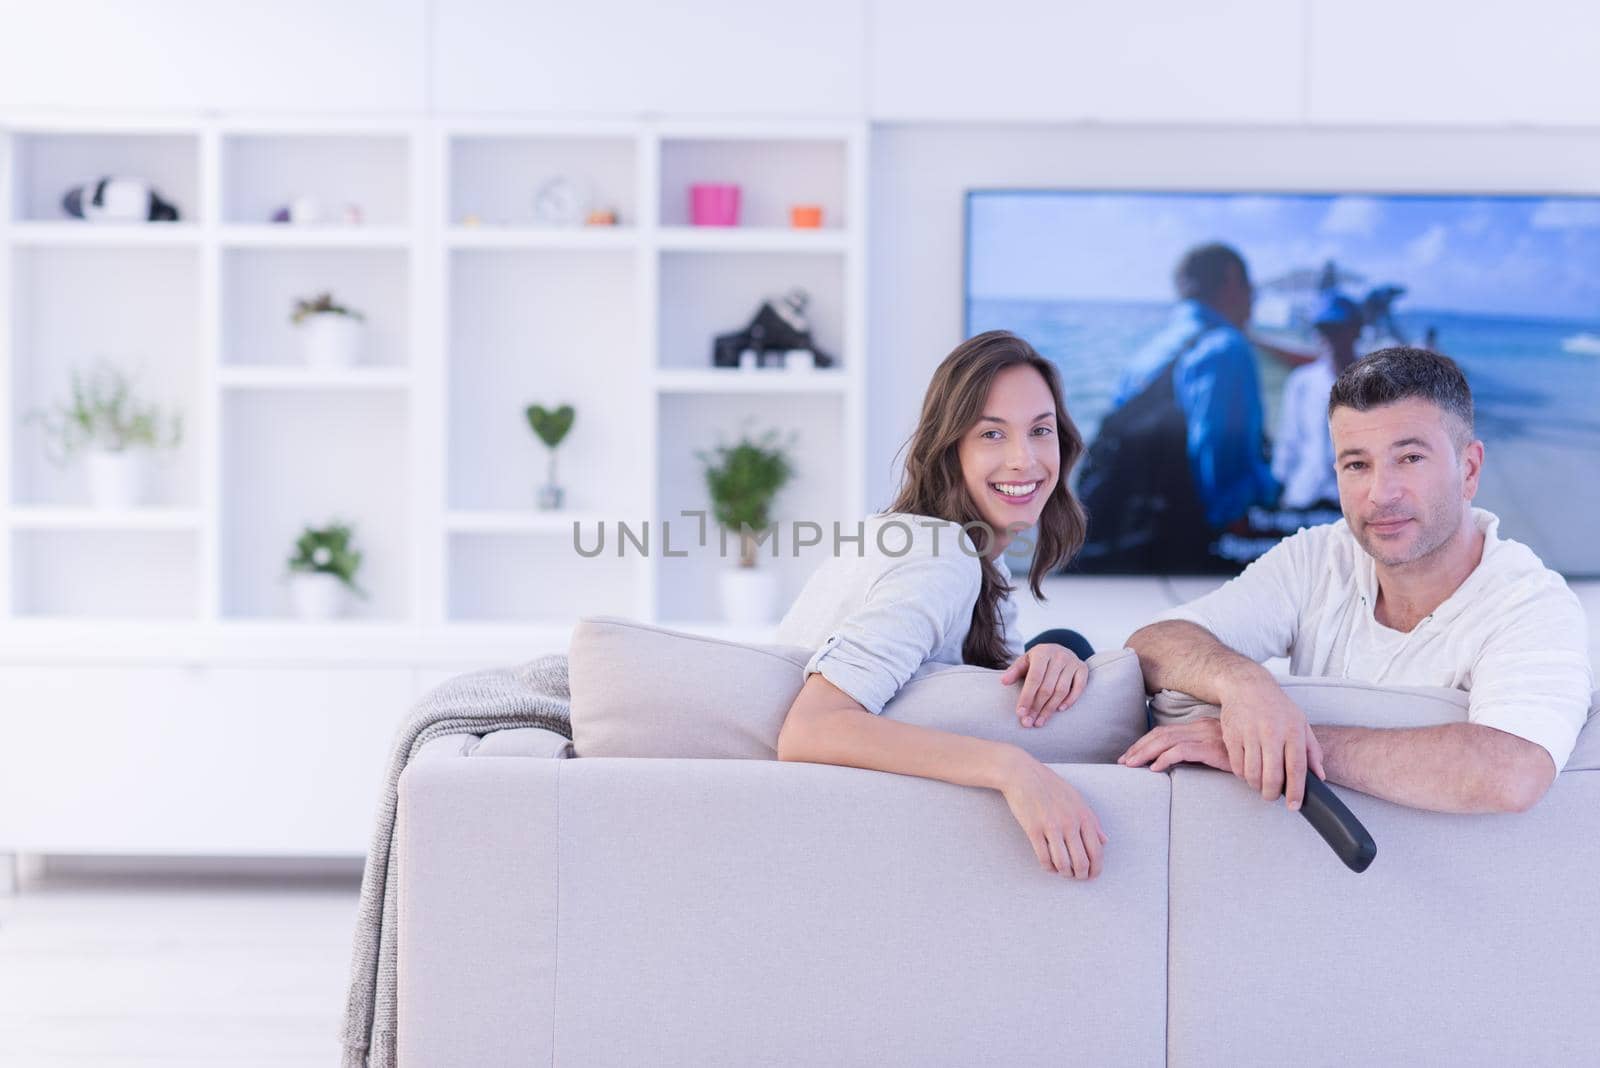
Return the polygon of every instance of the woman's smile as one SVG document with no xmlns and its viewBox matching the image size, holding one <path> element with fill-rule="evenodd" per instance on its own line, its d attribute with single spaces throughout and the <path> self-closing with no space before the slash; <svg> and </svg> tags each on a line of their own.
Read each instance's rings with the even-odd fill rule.
<svg viewBox="0 0 1600 1068">
<path fill-rule="evenodd" d="M 1016 506 L 1030 504 L 1036 497 L 1045 480 L 1036 479 L 1029 481 L 990 482 L 990 487 L 1005 504 Z"/>
</svg>

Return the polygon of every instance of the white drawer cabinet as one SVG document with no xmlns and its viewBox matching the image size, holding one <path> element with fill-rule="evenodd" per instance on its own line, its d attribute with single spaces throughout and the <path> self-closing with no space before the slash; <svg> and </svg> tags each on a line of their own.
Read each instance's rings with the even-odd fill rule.
<svg viewBox="0 0 1600 1068">
<path fill-rule="evenodd" d="M 417 680 L 410 666 L 298 668 L 260 667 L 14 666 L 0 666 L 0 852 L 274 855 L 359 855 L 365 852 L 373 823 L 374 807 L 393 731 L 415 700 Z"/>
</svg>

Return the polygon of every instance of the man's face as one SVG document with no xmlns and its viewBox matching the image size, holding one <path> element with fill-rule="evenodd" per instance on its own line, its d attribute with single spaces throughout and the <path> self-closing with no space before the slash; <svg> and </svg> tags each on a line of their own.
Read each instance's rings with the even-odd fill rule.
<svg viewBox="0 0 1600 1068">
<path fill-rule="evenodd" d="M 1426 399 L 1409 398 L 1363 412 L 1345 407 L 1334 409 L 1330 421 L 1341 508 L 1351 530 L 1366 552 L 1383 565 L 1396 566 L 1420 561 L 1442 547 L 1461 529 L 1477 488 L 1484 453 L 1481 441 L 1460 445 L 1465 430 L 1457 419 Z"/>
<path fill-rule="evenodd" d="M 1246 328 L 1252 316 L 1254 291 L 1247 272 L 1237 267 L 1230 267 L 1227 272 L 1227 280 L 1217 293 L 1216 310 L 1231 324 L 1242 330 Z"/>
</svg>

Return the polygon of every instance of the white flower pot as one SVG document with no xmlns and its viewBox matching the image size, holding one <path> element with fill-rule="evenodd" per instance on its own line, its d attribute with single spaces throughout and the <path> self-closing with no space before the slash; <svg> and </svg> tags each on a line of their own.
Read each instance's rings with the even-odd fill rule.
<svg viewBox="0 0 1600 1068">
<path fill-rule="evenodd" d="M 727 622 L 738 625 L 758 626 L 772 623 L 778 618 L 779 600 L 779 581 L 776 573 L 758 568 L 732 567 L 723 570 L 720 575 L 720 590 L 723 615 Z"/>
<path fill-rule="evenodd" d="M 359 362 L 364 339 L 364 323 L 349 315 L 334 313 L 317 313 L 306 318 L 299 326 L 303 336 L 305 362 L 309 367 L 325 369 L 350 367 Z"/>
<path fill-rule="evenodd" d="M 86 454 L 86 469 L 91 505 L 101 509 L 124 509 L 137 507 L 144 503 L 149 482 L 149 454 L 143 450 L 128 450 L 116 451 L 95 448 Z"/>
<path fill-rule="evenodd" d="M 296 616 L 303 620 L 322 621 L 334 619 L 343 614 L 349 602 L 349 590 L 337 576 L 322 572 L 301 572 L 290 575 L 289 582 L 291 600 Z"/>
</svg>

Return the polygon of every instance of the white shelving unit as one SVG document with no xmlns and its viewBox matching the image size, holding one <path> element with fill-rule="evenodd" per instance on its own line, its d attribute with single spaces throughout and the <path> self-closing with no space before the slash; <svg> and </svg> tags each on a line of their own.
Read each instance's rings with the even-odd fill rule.
<svg viewBox="0 0 1600 1068">
<path fill-rule="evenodd" d="M 280 119 L 240 116 L 189 120 L 0 116 L 0 379 L 6 383 L 0 466 L 0 673 L 25 751 L 31 700 L 103 733 L 108 755 L 75 768 L 7 761 L 0 768 L 0 813 L 22 811 L 48 776 L 128 777 L 110 749 L 146 746 L 129 717 L 166 700 L 173 739 L 206 723 L 240 739 L 272 731 L 286 706 L 308 725 L 333 721 L 316 768 L 378 765 L 407 699 L 456 672 L 561 649 L 580 614 L 622 614 L 755 641 L 771 636 L 718 623 L 715 539 L 686 559 L 662 559 L 662 520 L 673 522 L 672 548 L 693 543 L 694 513 L 710 507 L 697 453 L 749 431 L 776 430 L 796 444 L 797 478 L 779 499 L 777 520 L 852 523 L 864 513 L 863 455 L 865 128 L 862 124 Z M 65 397 L 70 372 L 102 358 L 135 372 L 142 396 L 184 417 L 183 443 L 161 462 L 149 506 L 124 510 L 91 509 L 81 471 L 47 464 L 27 413 Z M 282 574 L 299 528 L 335 518 L 352 522 L 365 559 L 358 579 L 369 595 L 338 623 L 293 620 Z M 761 301 L 799 285 L 809 293 L 813 333 L 838 367 L 805 373 L 713 369 L 712 337 L 743 328 Z M 98 836 L 63 812 L 37 823 L 0 818 L 0 849 L 208 852 L 224 847 L 205 820 L 145 838 L 126 830 Z M 323 291 L 366 314 L 366 346 L 360 366 L 334 371 L 305 367 L 289 316 L 294 301 Z M 66 187 L 106 174 L 145 176 L 182 213 L 179 223 L 110 225 L 67 219 L 59 204 Z M 225 845 L 237 852 L 360 852 L 371 790 L 361 789 L 358 809 L 287 835 L 264 809 Z M 523 415 L 530 403 L 575 405 L 578 417 L 558 459 L 566 510 L 535 509 L 546 460 Z M 617 226 L 554 228 L 537 223 L 534 193 L 558 175 L 585 187 L 594 206 L 617 211 Z M 724 230 L 689 226 L 688 185 L 700 180 L 741 183 L 745 225 Z M 273 210 L 298 196 L 314 196 L 332 217 L 359 202 L 361 224 L 272 224 Z M 790 557 L 786 531 L 777 569 L 792 596 L 816 560 Z M 790 230 L 789 205 L 821 204 L 823 229 Z M 622 523 L 649 533 L 650 556 L 617 551 Z M 586 548 L 604 531 L 605 551 L 589 559 L 574 552 L 574 530 Z M 189 783 L 179 777 L 162 803 L 175 812 Z"/>
</svg>

